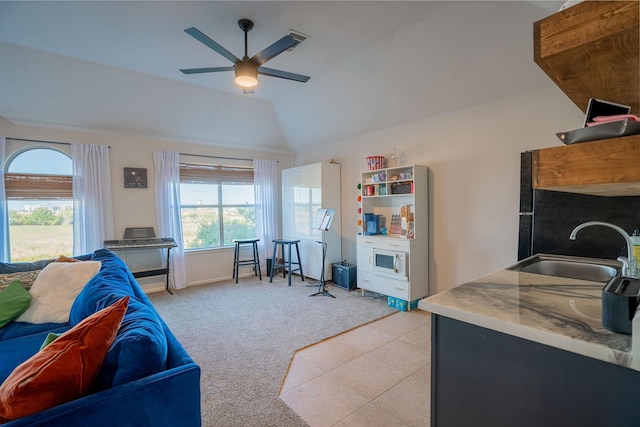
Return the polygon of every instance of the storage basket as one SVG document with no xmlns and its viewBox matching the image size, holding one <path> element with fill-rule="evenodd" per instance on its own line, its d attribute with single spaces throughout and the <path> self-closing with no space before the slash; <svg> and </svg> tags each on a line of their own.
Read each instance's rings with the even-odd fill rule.
<svg viewBox="0 0 640 427">
<path fill-rule="evenodd" d="M 374 170 L 383 169 L 384 167 L 384 159 L 386 159 L 382 156 L 368 156 L 367 159 L 368 170 Z"/>
</svg>

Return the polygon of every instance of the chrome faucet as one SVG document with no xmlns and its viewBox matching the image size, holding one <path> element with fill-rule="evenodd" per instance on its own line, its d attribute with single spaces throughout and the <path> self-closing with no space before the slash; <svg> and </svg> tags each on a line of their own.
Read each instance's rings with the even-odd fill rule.
<svg viewBox="0 0 640 427">
<path fill-rule="evenodd" d="M 570 240 L 576 240 L 577 232 L 584 228 L 595 225 L 604 226 L 614 229 L 622 235 L 626 241 L 628 253 L 627 257 L 621 256 L 616 259 L 622 263 L 622 275 L 626 277 L 631 277 L 635 278 L 638 277 L 638 270 L 637 261 L 634 256 L 633 251 L 633 246 L 629 234 L 622 228 L 609 223 L 597 221 L 590 221 L 579 225 L 570 233 Z"/>
</svg>

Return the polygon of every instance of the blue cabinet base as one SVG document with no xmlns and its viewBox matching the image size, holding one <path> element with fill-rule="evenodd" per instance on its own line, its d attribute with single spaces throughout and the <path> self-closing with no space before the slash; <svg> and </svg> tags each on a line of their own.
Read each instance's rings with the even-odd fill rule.
<svg viewBox="0 0 640 427">
<path fill-rule="evenodd" d="M 431 426 L 445 427 L 546 426 L 637 426 L 640 421 L 640 406 L 637 401 L 640 394 L 640 372 L 459 321 L 433 314 L 432 319 Z"/>
</svg>

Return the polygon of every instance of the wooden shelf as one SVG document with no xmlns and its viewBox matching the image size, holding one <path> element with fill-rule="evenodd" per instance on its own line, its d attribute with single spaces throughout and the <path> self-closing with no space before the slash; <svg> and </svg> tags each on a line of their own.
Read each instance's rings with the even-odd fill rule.
<svg viewBox="0 0 640 427">
<path fill-rule="evenodd" d="M 533 151 L 533 188 L 540 189 L 606 196 L 640 196 L 640 135 L 634 135 L 625 137 L 581 143 L 538 150 Z"/>
<path fill-rule="evenodd" d="M 631 106 L 633 114 L 639 114 L 640 108 L 639 1 L 585 1 L 534 23 L 534 60 L 558 86 L 582 111 L 586 112 L 589 98 L 596 98 Z"/>
</svg>

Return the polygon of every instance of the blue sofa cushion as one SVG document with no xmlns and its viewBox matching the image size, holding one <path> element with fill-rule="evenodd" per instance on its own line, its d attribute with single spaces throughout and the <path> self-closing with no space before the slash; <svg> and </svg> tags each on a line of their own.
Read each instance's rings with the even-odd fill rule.
<svg viewBox="0 0 640 427">
<path fill-rule="evenodd" d="M 135 280 L 123 262 L 113 254 L 107 251 L 96 251 L 96 254 L 106 252 L 102 256 L 92 257 L 92 260 L 101 261 L 102 265 L 99 273 L 92 277 L 77 297 L 72 306 L 70 316 L 70 323 L 74 325 L 86 317 L 97 311 L 97 303 L 107 295 L 112 294 L 123 296 L 129 296 L 135 299 L 135 295 L 131 285 L 131 281 Z"/>
<path fill-rule="evenodd" d="M 28 359 L 39 351 L 40 347 L 48 334 L 48 331 L 20 337 L 11 340 L 0 342 L 0 355 L 1 360 L 0 367 L 0 385 L 16 367 Z M 63 332 L 65 328 L 59 328 L 57 332 Z"/>
<path fill-rule="evenodd" d="M 67 329 L 68 323 L 51 323 L 35 324 L 24 322 L 17 322 L 15 321 L 0 329 L 0 342 L 11 339 L 23 336 L 60 329 L 62 330 Z"/>
<path fill-rule="evenodd" d="M 115 340 L 108 352 L 98 376 L 96 384 L 99 390 L 115 386 L 162 371 L 166 366 L 168 348 L 167 339 L 160 318 L 152 308 L 141 302 L 134 292 L 135 279 L 129 270 L 121 260 L 110 252 L 105 250 L 97 250 L 91 258 L 102 262 L 102 270 L 88 282 L 75 300 L 70 313 L 69 324 L 71 328 L 88 316 L 101 309 L 110 305 L 123 296 L 130 296 L 129 306 Z"/>
<path fill-rule="evenodd" d="M 44 268 L 48 263 L 55 261 L 52 259 L 47 260 L 43 260 L 34 262 L 6 263 L 0 263 L 0 274 L 8 274 L 29 271 L 40 270 Z"/>
<path fill-rule="evenodd" d="M 36 270 L 40 270 L 50 263 L 55 261 L 55 259 L 45 259 L 47 260 L 42 260 L 31 262 L 4 263 L 0 262 L 0 274 L 6 274 Z M 88 254 L 86 255 L 74 256 L 74 259 L 81 260 L 89 260 L 92 256 Z"/>
<path fill-rule="evenodd" d="M 149 307 L 137 300 L 131 298 L 127 311 L 114 341 L 107 353 L 96 382 L 96 388 L 100 390 L 123 384 L 163 371 L 166 365 L 168 349 L 167 340 L 162 326 L 156 314 Z M 112 294 L 107 296 L 98 303 L 98 310 L 111 305 L 121 297 L 120 296 Z"/>
</svg>

